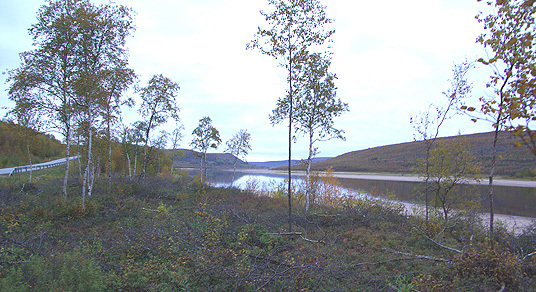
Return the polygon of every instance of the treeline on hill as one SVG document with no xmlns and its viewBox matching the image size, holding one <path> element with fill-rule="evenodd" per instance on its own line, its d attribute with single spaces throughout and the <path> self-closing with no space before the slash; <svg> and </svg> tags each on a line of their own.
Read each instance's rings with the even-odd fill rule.
<svg viewBox="0 0 536 292">
<path fill-rule="evenodd" d="M 12 167 L 29 164 L 28 150 L 27 146 L 29 145 L 29 150 L 31 157 L 33 163 L 38 163 L 62 157 L 65 151 L 65 146 L 53 136 L 48 134 L 44 134 L 9 122 L 0 121 L 0 168 Z M 24 131 L 28 131 L 29 135 L 24 135 Z"/>
<path fill-rule="evenodd" d="M 336 171 L 361 172 L 413 173 L 418 160 L 423 158 L 425 151 L 425 145 L 423 141 L 412 142 L 390 145 L 350 152 L 325 161 L 315 163 L 311 166 L 315 170 L 321 171 L 331 167 Z M 520 139 L 509 132 L 500 132 L 497 148 L 499 157 L 496 168 L 496 174 L 505 175 L 520 175 L 524 172 L 536 168 L 536 160 L 526 147 L 515 147 L 514 143 Z M 451 142 L 459 138 L 467 138 L 470 145 L 469 150 L 473 152 L 476 157 L 476 163 L 482 167 L 482 173 L 489 173 L 491 165 L 493 138 L 493 132 L 482 133 L 441 138 L 438 138 L 438 142 Z M 296 166 L 296 169 L 304 170 L 305 166 Z"/>
</svg>

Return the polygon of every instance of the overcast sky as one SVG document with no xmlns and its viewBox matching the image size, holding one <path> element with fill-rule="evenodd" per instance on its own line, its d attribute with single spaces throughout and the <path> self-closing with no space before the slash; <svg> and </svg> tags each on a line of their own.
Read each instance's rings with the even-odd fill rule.
<svg viewBox="0 0 536 292">
<path fill-rule="evenodd" d="M 486 4 L 472 0 L 394 0 L 372 1 L 323 0 L 328 16 L 334 20 L 334 55 L 331 71 L 337 74 L 338 97 L 349 104 L 350 110 L 335 121 L 337 127 L 344 129 L 347 141 L 334 140 L 318 143 L 321 156 L 336 156 L 347 152 L 385 145 L 412 141 L 414 132 L 408 117 L 426 109 L 429 103 L 441 104 L 445 100 L 441 93 L 448 90 L 452 65 L 465 59 L 476 59 L 486 54 L 474 40 L 483 30 L 474 17 Z M 287 128 L 283 125 L 271 127 L 268 117 L 275 105 L 278 97 L 283 96 L 286 88 L 285 73 L 275 60 L 256 51 L 246 51 L 246 44 L 253 38 L 258 26 L 266 27 L 259 10 L 270 10 L 265 0 L 116 0 L 115 3 L 130 6 L 136 11 L 135 24 L 137 28 L 127 44 L 130 54 L 130 65 L 140 77 L 140 85 L 144 86 L 153 74 L 162 74 L 179 83 L 181 89 L 178 96 L 181 120 L 185 128 L 185 138 L 181 146 L 187 149 L 192 138 L 191 133 L 202 117 L 210 115 L 224 142 L 241 129 L 247 129 L 252 135 L 252 148 L 247 161 L 283 160 L 287 157 Z M 18 53 L 32 49 L 27 29 L 36 21 L 36 13 L 43 0 L 0 0 L 0 72 L 18 67 L 20 63 Z M 479 132 L 492 130 L 490 124 L 472 124 L 467 117 L 461 116 L 448 122 L 442 129 L 441 136 Z M 302 138 L 294 145 L 293 157 L 305 158 L 307 154 L 307 139 Z M 7 98 L 6 75 L 2 75 L 0 87 L 0 106 L 14 106 Z M 477 89 L 484 79 L 482 71 L 472 73 L 476 88 L 474 95 L 484 94 Z M 126 113 L 126 122 L 131 123 L 139 118 L 135 110 Z M 0 117 L 5 115 L 6 110 L 0 108 Z M 171 131 L 173 125 L 161 128 Z M 217 151 L 221 152 L 225 148 L 223 143 Z"/>
</svg>

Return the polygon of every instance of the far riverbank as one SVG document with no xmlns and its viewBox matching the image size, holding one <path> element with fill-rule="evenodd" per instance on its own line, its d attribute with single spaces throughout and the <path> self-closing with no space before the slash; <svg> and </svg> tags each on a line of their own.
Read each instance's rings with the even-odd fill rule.
<svg viewBox="0 0 536 292">
<path fill-rule="evenodd" d="M 424 182 L 421 177 L 411 174 L 394 174 L 372 173 L 342 172 L 333 172 L 333 175 L 338 178 L 357 179 L 370 180 L 391 181 L 414 182 Z M 495 179 L 493 181 L 493 185 L 500 186 L 523 187 L 536 188 L 536 181 L 509 179 Z M 245 173 L 287 175 L 288 171 L 283 170 L 261 169 L 240 169 L 239 171 Z M 488 179 L 484 179 L 480 181 L 468 180 L 466 184 L 475 185 L 488 185 Z M 301 176 L 305 176 L 305 171 L 292 171 L 292 175 Z"/>
</svg>

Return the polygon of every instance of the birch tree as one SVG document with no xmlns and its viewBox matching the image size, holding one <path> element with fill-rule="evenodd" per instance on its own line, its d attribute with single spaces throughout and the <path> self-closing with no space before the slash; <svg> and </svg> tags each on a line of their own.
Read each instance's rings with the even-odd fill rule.
<svg viewBox="0 0 536 292">
<path fill-rule="evenodd" d="M 345 139 L 343 130 L 335 128 L 334 119 L 349 110 L 348 105 L 336 97 L 336 87 L 335 85 L 336 75 L 329 72 L 331 61 L 328 56 L 317 53 L 314 53 L 304 58 L 304 62 L 300 71 L 299 79 L 303 85 L 297 96 L 297 103 L 295 113 L 295 118 L 297 125 L 297 131 L 302 132 L 308 139 L 309 148 L 306 163 L 306 180 L 308 185 L 310 182 L 310 176 L 312 160 L 318 153 L 318 147 L 315 147 L 315 143 L 335 139 Z M 310 187 L 306 187 L 305 206 L 306 212 L 309 212 L 310 198 Z"/>
<path fill-rule="evenodd" d="M 296 72 L 300 62 L 298 58 L 301 52 L 306 51 L 312 47 L 316 49 L 330 42 L 334 31 L 325 27 L 333 22 L 326 15 L 324 6 L 317 0 L 268 0 L 269 5 L 274 8 L 272 12 L 260 11 L 265 20 L 268 28 L 259 28 L 252 41 L 247 44 L 247 49 L 253 49 L 258 50 L 263 54 L 273 57 L 279 61 L 279 65 L 287 70 L 287 91 L 285 97 L 279 99 L 278 104 L 286 104 L 288 112 L 288 181 L 289 231 L 292 232 L 292 176 L 291 172 L 292 148 L 293 116 L 297 78 Z"/>
<path fill-rule="evenodd" d="M 103 104 L 102 100 L 107 98 L 111 93 L 107 91 L 106 82 L 114 78 L 109 78 L 110 72 L 123 67 L 127 62 L 126 39 L 134 29 L 133 25 L 132 10 L 124 6 L 110 5 L 111 4 L 96 6 L 84 0 L 75 12 L 77 24 L 75 28 L 77 42 L 78 76 L 75 82 L 75 102 L 83 111 L 83 117 L 87 124 L 87 160 L 84 171 L 82 190 L 82 205 L 84 209 L 84 202 L 87 188 L 87 195 L 90 196 L 94 180 L 90 176 L 93 160 L 92 155 L 93 129 L 98 117 L 99 104 Z M 117 86 L 122 88 L 125 86 Z"/>
<path fill-rule="evenodd" d="M 429 219 L 429 210 L 431 190 L 430 179 L 431 179 L 430 168 L 430 156 L 440 132 L 441 126 L 449 119 L 456 114 L 461 105 L 469 96 L 472 90 L 472 84 L 466 79 L 469 72 L 475 65 L 471 62 L 466 60 L 452 66 L 452 78 L 449 80 L 451 85 L 448 91 L 443 92 L 445 102 L 439 105 L 430 104 L 427 110 L 419 113 L 419 114 L 410 118 L 410 123 L 415 130 L 414 139 L 422 141 L 425 145 L 424 162 L 419 164 L 418 170 L 424 179 L 425 215 L 425 219 L 428 225 Z"/>
<path fill-rule="evenodd" d="M 194 129 L 192 133 L 193 139 L 190 144 L 194 150 L 198 150 L 201 154 L 200 176 L 202 184 L 206 182 L 207 170 L 207 152 L 210 148 L 217 149 L 221 142 L 219 131 L 212 125 L 212 119 L 207 116 L 199 120 L 199 125 Z"/>
<path fill-rule="evenodd" d="M 9 90 L 9 98 L 14 101 L 22 97 L 35 96 L 34 102 L 43 112 L 43 117 L 47 116 L 51 127 L 63 136 L 66 147 L 66 158 L 68 162 L 70 158 L 71 135 L 73 114 L 72 101 L 74 94 L 74 82 L 77 78 L 76 35 L 75 31 L 76 21 L 74 15 L 76 8 L 83 1 L 50 1 L 45 5 L 41 6 L 37 13 L 37 23 L 33 24 L 28 31 L 33 41 L 35 49 L 20 53 L 21 65 L 16 69 L 9 71 L 9 77 L 7 81 L 10 85 Z M 67 200 L 67 187 L 70 163 L 66 163 L 62 187 L 63 201 Z"/>
<path fill-rule="evenodd" d="M 532 147 L 536 137 L 529 124 L 536 119 L 536 111 L 534 111 L 534 105 L 536 101 L 536 59 L 534 52 L 536 26 L 534 17 L 536 9 L 535 0 L 500 0 L 487 3 L 492 12 L 486 16 L 482 12 L 477 15 L 477 20 L 484 26 L 485 32 L 477 38 L 477 42 L 487 49 L 489 57 L 478 59 L 479 62 L 490 68 L 492 72 L 486 85 L 493 92 L 486 96 L 480 97 L 478 106 L 465 105 L 461 108 L 472 114 L 479 113 L 481 115 L 473 115 L 473 121 L 484 120 L 491 122 L 494 132 L 494 137 L 492 149 L 492 163 L 488 181 L 489 189 L 489 237 L 491 242 L 494 234 L 494 177 L 496 168 L 498 135 L 500 131 L 509 129 L 514 131 L 531 150 L 536 156 L 536 148 Z"/>
<path fill-rule="evenodd" d="M 120 62 L 117 67 L 104 71 L 103 93 L 103 97 L 98 100 L 100 115 L 104 124 L 108 150 L 107 170 L 108 176 L 108 188 L 111 189 L 112 171 L 112 128 L 116 123 L 120 121 L 121 110 L 121 106 L 125 105 L 129 107 L 135 106 L 132 98 L 123 98 L 123 94 L 134 82 L 136 78 L 134 71 L 126 66 L 125 62 Z"/>
<path fill-rule="evenodd" d="M 184 128 L 183 124 L 179 126 L 177 125 L 171 134 L 170 140 L 171 142 L 171 155 L 170 178 L 172 181 L 173 177 L 174 163 L 177 158 L 182 156 L 183 155 L 182 151 L 178 150 L 177 150 L 180 144 L 180 143 L 184 137 L 183 132 Z"/>
<path fill-rule="evenodd" d="M 251 142 L 251 134 L 246 131 L 248 130 L 241 129 L 239 132 L 229 139 L 226 143 L 227 147 L 225 151 L 230 154 L 234 157 L 233 170 L 233 175 L 231 185 L 232 188 L 234 182 L 236 169 L 236 165 L 239 158 L 244 159 L 247 155 L 251 149 L 250 140 Z"/>
<path fill-rule="evenodd" d="M 140 90 L 142 102 L 139 112 L 144 119 L 145 125 L 145 135 L 144 156 L 142 173 L 142 177 L 145 177 L 147 164 L 147 151 L 150 133 L 153 129 L 165 123 L 170 117 L 178 121 L 179 119 L 179 108 L 176 104 L 176 97 L 180 88 L 178 84 L 167 77 L 160 74 L 153 76 L 145 87 Z"/>
</svg>

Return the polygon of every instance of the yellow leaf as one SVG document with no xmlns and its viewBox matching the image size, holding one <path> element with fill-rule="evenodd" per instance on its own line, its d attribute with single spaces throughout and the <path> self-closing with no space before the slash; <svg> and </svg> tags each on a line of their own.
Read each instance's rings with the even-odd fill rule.
<svg viewBox="0 0 536 292">
<path fill-rule="evenodd" d="M 473 118 L 470 120 L 475 123 L 477 122 L 477 119 Z"/>
<path fill-rule="evenodd" d="M 473 107 L 468 107 L 467 110 L 471 112 L 475 111 L 475 108 Z"/>
<path fill-rule="evenodd" d="M 515 147 L 521 147 L 522 145 L 522 143 L 518 141 L 515 141 L 514 144 Z"/>
<path fill-rule="evenodd" d="M 511 46 L 517 42 L 518 40 L 518 39 L 514 37 L 515 38 L 513 38 L 507 43 L 507 47 Z"/>
<path fill-rule="evenodd" d="M 467 108 L 467 106 L 463 105 L 465 106 L 461 106 L 461 108 L 462 110 L 466 110 Z"/>
<path fill-rule="evenodd" d="M 496 1 L 497 5 L 502 5 L 504 2 L 504 0 L 498 0 Z"/>
</svg>

